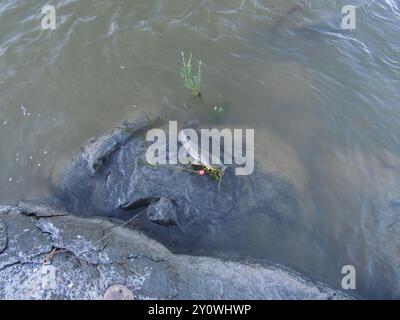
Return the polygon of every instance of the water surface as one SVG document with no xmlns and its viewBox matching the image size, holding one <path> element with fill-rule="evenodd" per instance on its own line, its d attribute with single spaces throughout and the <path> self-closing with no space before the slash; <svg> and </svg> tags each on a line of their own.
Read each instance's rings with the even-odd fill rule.
<svg viewBox="0 0 400 320">
<path fill-rule="evenodd" d="M 52 31 L 41 30 L 41 9 L 47 1 L 2 0 L 0 9 L 0 201 L 46 196 L 46 185 L 55 161 L 77 149 L 83 141 L 106 130 L 122 119 L 136 112 L 162 112 L 176 119 L 190 119 L 193 101 L 179 79 L 180 50 L 193 53 L 204 62 L 203 102 L 210 107 L 216 104 L 226 106 L 222 121 L 228 126 L 253 127 L 260 133 L 255 148 L 262 160 L 262 152 L 283 152 L 282 167 L 294 180 L 302 195 L 305 222 L 310 228 L 306 233 L 284 224 L 263 219 L 261 215 L 255 215 L 254 221 L 245 225 L 236 224 L 231 234 L 211 237 L 193 247 L 193 252 L 260 257 L 282 264 L 340 288 L 341 266 L 349 264 L 356 266 L 358 273 L 358 294 L 368 298 L 399 297 L 400 272 L 394 262 L 399 260 L 399 248 L 391 261 L 376 246 L 374 235 L 379 235 L 379 213 L 371 204 L 390 195 L 396 197 L 398 188 L 400 119 L 399 97 L 400 45 L 399 34 L 400 4 L 398 0 L 363 1 L 215 0 L 142 0 L 88 1 L 66 0 L 56 2 L 57 29 Z M 357 4 L 357 30 L 340 31 L 341 8 L 345 4 Z"/>
</svg>

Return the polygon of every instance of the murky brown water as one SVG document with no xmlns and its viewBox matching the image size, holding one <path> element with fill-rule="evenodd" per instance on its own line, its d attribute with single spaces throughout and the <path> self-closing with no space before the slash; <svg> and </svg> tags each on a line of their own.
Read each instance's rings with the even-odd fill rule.
<svg viewBox="0 0 400 320">
<path fill-rule="evenodd" d="M 400 4 L 398 0 L 363 1 L 215 0 L 143 0 L 87 1 L 65 0 L 57 2 L 57 30 L 41 31 L 41 9 L 47 1 L 1 0 L 0 12 L 0 200 L 4 201 L 45 195 L 47 179 L 56 160 L 78 148 L 85 139 L 104 131 L 133 112 L 164 112 L 177 119 L 189 118 L 190 93 L 182 85 L 179 75 L 180 51 L 191 52 L 205 63 L 203 93 L 206 105 L 226 105 L 223 120 L 226 124 L 256 128 L 258 135 L 256 151 L 262 162 L 264 152 L 271 153 L 279 171 L 284 171 L 302 193 L 302 206 L 309 229 L 308 233 L 255 216 L 253 223 L 233 229 L 231 234 L 203 241 L 202 252 L 221 254 L 218 249 L 224 247 L 223 253 L 262 257 L 286 265 L 339 288 L 342 265 L 352 264 L 358 269 L 358 294 L 368 298 L 399 297 L 400 273 L 400 250 L 390 238 L 382 240 L 380 222 L 385 219 L 374 205 L 387 198 L 400 199 L 398 192 L 400 117 L 399 99 L 400 79 L 400 42 L 399 38 Z M 340 30 L 341 9 L 344 4 L 358 4 L 357 29 L 352 32 Z M 393 245 L 390 257 L 381 251 Z"/>
</svg>

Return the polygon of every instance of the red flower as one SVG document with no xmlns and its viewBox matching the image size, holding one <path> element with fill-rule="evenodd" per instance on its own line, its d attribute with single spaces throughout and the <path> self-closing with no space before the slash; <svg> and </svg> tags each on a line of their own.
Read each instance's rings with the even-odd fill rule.
<svg viewBox="0 0 400 320">
<path fill-rule="evenodd" d="M 198 172 L 200 176 L 204 176 L 205 175 L 205 171 L 203 170 L 199 170 Z"/>
</svg>

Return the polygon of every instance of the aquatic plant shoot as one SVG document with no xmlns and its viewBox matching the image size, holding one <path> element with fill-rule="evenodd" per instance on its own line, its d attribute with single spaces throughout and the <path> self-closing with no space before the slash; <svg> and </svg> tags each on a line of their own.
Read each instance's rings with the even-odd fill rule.
<svg viewBox="0 0 400 320">
<path fill-rule="evenodd" d="M 189 58 L 190 59 L 186 60 L 184 52 L 182 50 L 181 54 L 182 58 L 182 63 L 180 72 L 181 76 L 181 77 L 186 88 L 190 89 L 192 92 L 193 96 L 201 97 L 201 92 L 202 72 L 202 62 L 203 61 L 199 60 L 197 74 L 193 75 L 192 74 L 192 53 L 190 53 Z"/>
</svg>

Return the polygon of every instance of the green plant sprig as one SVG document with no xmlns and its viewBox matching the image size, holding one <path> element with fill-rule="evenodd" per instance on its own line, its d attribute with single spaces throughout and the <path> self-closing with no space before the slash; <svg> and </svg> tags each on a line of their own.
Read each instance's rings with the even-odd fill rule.
<svg viewBox="0 0 400 320">
<path fill-rule="evenodd" d="M 196 96 L 201 97 L 201 93 L 202 71 L 202 62 L 201 59 L 198 63 L 198 68 L 197 75 L 192 75 L 192 63 L 191 65 L 192 59 L 192 52 L 190 55 L 188 60 L 186 60 L 184 52 L 183 51 L 181 52 L 182 58 L 182 63 L 180 73 L 185 87 L 191 90 L 193 95 Z"/>
</svg>

